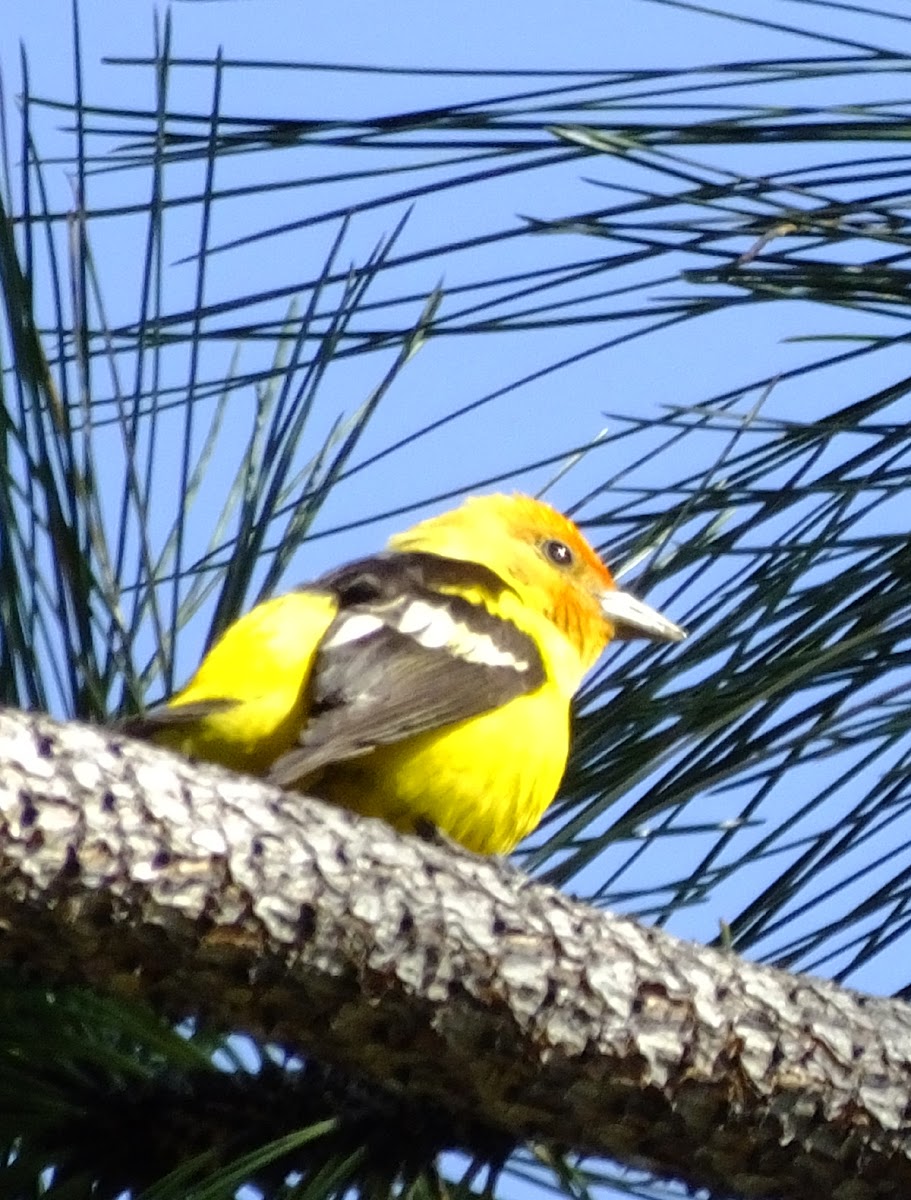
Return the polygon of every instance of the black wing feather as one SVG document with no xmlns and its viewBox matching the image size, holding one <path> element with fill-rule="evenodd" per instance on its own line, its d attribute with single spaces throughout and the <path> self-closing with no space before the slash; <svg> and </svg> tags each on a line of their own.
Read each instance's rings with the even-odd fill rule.
<svg viewBox="0 0 911 1200">
<path fill-rule="evenodd" d="M 478 563 L 453 559 L 425 552 L 387 552 L 374 555 L 334 568 L 304 588 L 335 592 L 341 609 L 394 601 L 409 593 L 424 596 L 437 596 L 447 588 L 477 587 L 495 597 L 514 589 L 490 568 Z"/>
<path fill-rule="evenodd" d="M 215 698 L 169 708 L 166 702 L 156 702 L 155 706 L 142 713 L 119 719 L 113 723 L 115 729 L 129 736 L 144 739 L 153 738 L 156 732 L 192 725 L 218 712 L 223 712 L 239 705 L 243 702 L 236 698 Z"/>
<path fill-rule="evenodd" d="M 336 591 L 340 608 L 316 660 L 311 681 L 310 717 L 298 747 L 277 759 L 268 778 L 282 787 L 294 786 L 327 765 L 360 756 L 380 746 L 482 714 L 540 686 L 546 674 L 535 642 L 511 623 L 460 596 L 441 593 L 433 586 L 456 586 L 472 582 L 495 595 L 509 586 L 487 568 L 426 554 L 379 555 L 345 567 L 320 580 L 318 586 Z M 456 647 L 423 645 L 418 633 L 402 632 L 399 626 L 413 603 L 427 604 L 502 653 L 507 662 L 473 661 Z M 333 645 L 333 636 L 357 616 L 377 618 L 377 627 L 364 635 Z"/>
</svg>

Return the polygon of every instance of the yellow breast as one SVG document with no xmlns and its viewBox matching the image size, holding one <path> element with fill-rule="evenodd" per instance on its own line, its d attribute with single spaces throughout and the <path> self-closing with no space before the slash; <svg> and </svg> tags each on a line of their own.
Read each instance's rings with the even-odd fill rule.
<svg viewBox="0 0 911 1200">
<path fill-rule="evenodd" d="M 487 714 L 389 746 L 380 747 L 361 758 L 329 767 L 309 791 L 366 815 L 382 817 L 404 832 L 410 832 L 428 821 L 450 837 L 479 854 L 506 854 L 536 826 L 555 795 L 564 772 L 569 744 L 569 703 L 549 681 L 539 689 Z"/>
</svg>

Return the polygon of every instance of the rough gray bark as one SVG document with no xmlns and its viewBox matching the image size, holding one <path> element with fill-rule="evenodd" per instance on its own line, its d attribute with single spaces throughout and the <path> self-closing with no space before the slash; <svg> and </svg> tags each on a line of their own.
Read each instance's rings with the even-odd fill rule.
<svg viewBox="0 0 911 1200">
<path fill-rule="evenodd" d="M 825 982 L 764 968 L 589 909 L 499 863 L 398 835 L 389 828 L 212 768 L 201 768 L 103 731 L 0 709 L 0 957 L 46 975 L 140 995 L 170 1017 L 204 1013 L 225 1027 L 272 1039 L 509 1132 L 597 1153 L 731 1195 L 803 1199 L 808 1189 L 842 1200 L 911 1196 L 911 1008 L 898 1002 L 865 997 Z"/>
</svg>

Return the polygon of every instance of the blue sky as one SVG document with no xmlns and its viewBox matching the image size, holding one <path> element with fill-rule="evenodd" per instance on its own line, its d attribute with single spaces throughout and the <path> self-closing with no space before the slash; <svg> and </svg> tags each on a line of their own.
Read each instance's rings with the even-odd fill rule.
<svg viewBox="0 0 911 1200">
<path fill-rule="evenodd" d="M 616 341 L 634 322 L 433 340 L 398 378 L 356 459 L 367 465 L 338 489 L 316 532 L 449 490 L 457 493 L 496 470 L 557 454 L 617 426 L 605 414 L 618 410 L 647 419 L 668 404 L 686 405 L 814 360 L 820 349 L 792 336 L 895 331 L 895 320 L 795 303 L 751 307 L 640 339 Z M 520 5 L 471 0 L 451 5 L 371 0 L 187 0 L 172 7 L 173 55 L 237 58 L 451 69 L 607 71 L 658 66 L 678 69 L 722 61 L 832 50 L 813 41 L 643 0 L 526 0 Z M 294 289 L 319 273 L 340 224 L 292 227 L 282 238 L 258 238 L 259 230 L 376 192 L 376 181 L 294 188 L 295 178 L 365 165 L 324 148 L 304 145 L 285 156 L 222 158 L 216 171 L 219 188 L 284 179 L 288 187 L 219 205 L 209 248 L 246 238 L 246 244 L 209 256 L 205 299 L 210 304 L 262 286 Z M 359 118 L 519 91 L 517 79 L 261 70 L 226 73 L 222 112 L 269 117 Z M 395 250 L 406 256 L 440 241 L 515 227 L 518 214 L 545 220 L 600 207 L 612 185 L 641 186 L 647 180 L 619 158 L 605 156 L 486 184 L 466 208 L 460 191 L 423 198 L 413 207 Z M 104 57 L 150 55 L 165 10 L 143 0 L 85 0 L 80 8 L 87 103 L 149 110 L 154 102 L 152 70 L 104 63 Z M 414 322 L 426 295 L 442 281 L 444 317 L 480 297 L 457 290 L 477 277 L 558 264 L 592 254 L 592 240 L 566 233 L 421 262 L 378 287 L 378 297 L 409 292 L 396 315 Z M 5 102 L 21 89 L 18 38 L 27 54 L 31 96 L 67 101 L 73 94 L 70 0 L 5 0 L 0 54 Z M 803 420 L 907 374 L 903 348 L 772 390 L 766 411 Z M 111 324 L 135 319 L 143 220 L 112 214 L 91 230 Z M 863 37 L 911 50 L 911 27 L 795 2 L 717 0 L 722 10 L 759 13 L 770 22 L 813 24 L 834 36 Z M 673 930 L 705 940 L 780 868 L 781 858 L 744 868 L 703 903 L 676 915 Z M 167 310 L 193 309 L 199 229 L 198 206 L 169 214 L 164 255 Z M 384 364 L 367 355 L 335 367 L 319 399 L 310 436 L 314 447 L 338 415 L 352 412 L 382 376 Z M 308 543 L 287 572 L 286 583 L 314 576 L 336 561 L 376 548 L 403 518 L 392 518 Z M 568 505 L 630 466 L 631 443 L 609 440 L 554 487 L 553 500 Z M 70 206 L 68 116 L 32 110 L 44 159 L 53 205 Z M 685 873 L 706 843 L 681 837 L 651 849 L 616 884 L 630 890 Z M 339 261 L 360 263 L 410 208 L 404 200 L 356 217 L 346 235 Z M 251 413 L 234 407 L 199 504 L 216 506 L 233 480 L 234 441 L 247 436 Z M 826 778 L 837 782 L 840 758 L 801 769 L 758 815 L 773 825 Z M 92 206 L 144 203 L 148 182 L 138 171 L 94 173 L 88 200 Z M 207 114 L 213 85 L 212 68 L 187 66 L 172 72 L 169 108 Z M 764 157 L 759 151 L 738 165 L 745 174 L 839 156 L 839 151 L 802 145 Z M 874 961 L 856 978 L 857 985 L 885 992 L 907 980 L 907 954 L 892 953 Z M 423 438 L 403 453 L 371 461 L 390 445 L 457 407 L 485 400 L 471 415 Z M 737 815 L 741 797 L 720 791 L 690 807 L 686 819 L 711 825 Z M 725 439 L 719 435 L 700 444 L 701 461 L 648 464 L 639 474 L 650 482 L 710 463 Z M 645 309 L 667 301 L 681 286 L 660 284 L 646 266 L 629 274 Z M 228 373 L 236 345 L 227 338 L 206 348 L 201 373 L 214 380 Z M 176 465 L 164 454 L 158 467 L 161 522 L 176 510 Z M 121 163 L 131 136 L 121 128 L 92 139 L 91 152 Z M 198 160 L 167 175 L 173 197 L 203 187 L 204 166 Z M 704 595 L 649 596 L 683 623 Z M 862 86 L 842 79 L 831 88 L 831 105 L 871 99 Z M 595 868 L 605 874 L 629 861 L 631 842 L 615 845 Z M 507 484 L 536 491 L 558 470 L 549 465 Z M 800 102 L 799 91 L 784 83 L 761 97 L 769 106 Z M 262 347 L 247 342 L 239 348 L 241 371 L 264 365 Z M 905 97 L 907 79 L 882 72 L 882 99 Z M 833 825 L 853 802 L 849 791 L 834 794 L 824 817 Z M 187 364 L 170 360 L 165 384 L 179 386 Z M 262 314 L 277 320 L 289 302 L 284 298 L 262 305 Z M 704 166 L 725 156 L 696 146 L 690 156 Z M 187 637 L 180 662 L 191 670 L 198 650 Z M 891 847 L 892 830 L 868 849 L 871 858 Z M 881 0 L 881 10 L 903 14 L 908 0 Z M 725 98 L 755 104 L 757 96 L 745 90 Z M 100 131 L 118 123 L 101 112 L 94 123 Z M 592 296 L 587 310 L 598 312 L 611 302 Z M 548 369 L 578 353 L 584 357 L 556 372 Z M 731 243 L 744 252 L 750 240 L 739 232 Z M 794 838 L 824 818 L 815 813 Z M 99 370 L 99 395 L 111 388 Z"/>
<path fill-rule="evenodd" d="M 812 360 L 818 351 L 790 335 L 871 332 L 884 326 L 871 318 L 794 303 L 733 312 L 703 326 L 688 325 L 587 354 L 624 331 L 623 326 L 435 340 L 421 351 L 396 383 L 358 454 L 362 462 L 462 403 L 474 403 L 571 355 L 587 352 L 582 360 L 483 404 L 471 416 L 420 440 L 416 448 L 372 463 L 342 486 L 322 519 L 321 530 L 449 489 L 456 492 L 506 466 L 558 454 L 612 426 L 605 414 L 616 409 L 646 417 L 668 403 L 685 405 Z M 662 66 L 675 68 L 788 53 L 821 54 L 826 47 L 776 31 L 724 21 L 645 0 L 509 5 L 475 1 L 449 6 L 366 2 L 305 4 L 298 0 L 189 0 L 173 7 L 173 55 L 258 59 L 453 69 L 604 71 Z M 519 91 L 516 80 L 278 71 L 226 73 L 222 112 L 268 117 L 357 118 Z M 375 190 L 375 182 L 274 192 L 220 206 L 209 247 L 247 238 L 246 245 L 210 256 L 206 287 L 208 303 L 260 286 L 295 286 L 319 273 L 339 225 L 294 228 L 280 239 L 260 239 L 257 232 L 277 220 L 295 222 L 336 198 L 339 204 Z M 607 184 L 641 185 L 643 179 L 616 157 L 578 162 L 485 185 L 482 210 L 464 207 L 460 194 L 441 193 L 416 204 L 395 250 L 408 255 L 440 240 L 512 227 L 518 214 L 547 220 L 599 207 Z M 151 53 L 157 9 L 142 0 L 87 0 L 81 12 L 87 103 L 150 108 L 154 99 L 151 70 L 102 63 L 101 59 Z M 70 99 L 72 89 L 71 20 L 69 0 L 5 0 L 5 34 L 0 47 L 6 99 L 20 89 L 17 35 L 26 47 L 32 97 Z M 445 315 L 458 307 L 457 288 L 494 268 L 518 271 L 591 253 L 591 240 L 566 234 L 421 263 L 394 284 L 414 294 L 400 309 L 413 322 L 426 295 L 443 280 Z M 142 223 L 113 217 L 93 228 L 95 255 L 104 265 L 110 320 L 130 320 L 135 308 Z M 807 419 L 840 397 L 846 401 L 894 378 L 894 362 L 882 355 L 875 362 L 829 372 L 771 395 L 770 411 Z M 168 225 L 165 259 L 169 309 L 192 308 L 196 275 L 192 257 L 199 238 L 199 213 L 178 211 Z M 908 45 L 906 27 L 794 3 L 767 3 L 760 8 L 767 20 L 824 24 L 827 31 Z M 341 169 L 339 152 L 305 146 L 273 167 L 243 158 L 219 161 L 217 182 L 220 187 L 270 179 Z M 367 355 L 334 370 L 314 419 L 313 444 L 340 413 L 350 413 L 381 377 L 382 368 Z M 289 584 L 381 543 L 403 519 L 391 518 L 372 527 L 313 541 L 288 572 Z M 552 498 L 565 506 L 626 466 L 627 444 L 609 442 L 557 484 Z M 357 217 L 346 236 L 340 261 L 360 262 L 410 207 L 403 201 Z M 213 84 L 210 67 L 185 67 L 174 72 L 168 106 L 206 114 Z M 89 204 L 142 203 L 144 193 L 135 173 L 94 175 Z M 48 111 L 37 124 L 43 155 L 68 154 L 67 117 Z M 676 928 L 710 938 L 733 896 L 683 916 Z M 212 498 L 224 492 L 233 472 L 230 436 L 212 464 Z M 234 346 L 227 340 L 207 349 L 203 367 L 212 379 L 227 371 Z M 197 161 L 168 175 L 176 192 L 201 186 L 203 166 Z M 47 171 L 57 206 L 71 204 L 67 165 Z M 704 818 L 722 819 L 737 808 L 731 796 L 705 799 Z M 518 477 L 514 485 L 535 491 L 557 470 L 553 465 Z M 161 464 L 162 518 L 176 501 L 167 461 Z M 668 291 L 642 272 L 642 305 L 656 304 Z M 902 967 L 864 977 L 871 989 L 905 981 Z M 130 138 L 122 129 L 92 143 L 119 155 Z M 830 103 L 870 98 L 841 80 Z M 882 74 L 883 97 L 903 95 L 904 83 Z M 796 103 L 798 95 L 784 84 L 765 103 Z M 257 346 L 241 347 L 243 370 L 259 363 Z M 768 164 L 759 153 L 740 169 L 759 174 Z M 242 410 L 234 415 L 239 438 L 251 419 Z M 285 300 L 262 307 L 273 318 L 284 312 Z M 189 671 L 196 654 L 187 642 L 182 665 Z M 811 153 L 802 145 L 790 155 L 795 166 Z M 692 156 L 707 165 L 714 157 L 701 147 Z M 720 446 L 705 445 L 706 466 Z M 101 113 L 97 126 L 114 123 Z"/>
</svg>

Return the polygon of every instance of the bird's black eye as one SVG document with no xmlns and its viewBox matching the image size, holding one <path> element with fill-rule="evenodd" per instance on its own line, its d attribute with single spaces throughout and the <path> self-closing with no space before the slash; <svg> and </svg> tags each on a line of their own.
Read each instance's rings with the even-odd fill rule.
<svg viewBox="0 0 911 1200">
<path fill-rule="evenodd" d="M 543 543 L 543 550 L 547 558 L 555 565 L 562 568 L 566 568 L 572 566 L 574 562 L 574 554 L 567 544 L 557 539 L 550 539 Z"/>
</svg>

